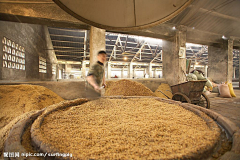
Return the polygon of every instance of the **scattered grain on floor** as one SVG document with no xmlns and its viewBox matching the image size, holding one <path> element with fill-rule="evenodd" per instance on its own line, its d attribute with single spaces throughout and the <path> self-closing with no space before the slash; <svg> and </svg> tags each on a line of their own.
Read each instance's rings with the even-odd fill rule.
<svg viewBox="0 0 240 160">
<path fill-rule="evenodd" d="M 38 134 L 41 138 L 43 143 L 48 143 L 58 150 L 64 153 L 72 153 L 75 159 L 177 159 L 189 155 L 197 154 L 212 145 L 219 138 L 220 130 L 210 130 L 205 121 L 193 113 L 179 106 L 160 102 L 152 98 L 117 99 L 105 99 L 103 98 L 64 110 L 54 112 L 45 117 Z"/>
<path fill-rule="evenodd" d="M 129 80 L 123 79 L 124 80 L 114 81 L 116 82 L 110 81 L 112 82 L 108 82 L 109 86 L 107 85 L 104 96 L 115 96 L 119 95 L 124 96 L 154 96 L 154 93 L 148 88 L 142 84 L 141 83 Z"/>
<path fill-rule="evenodd" d="M 157 88 L 155 92 L 154 91 L 155 96 L 163 98 L 168 98 L 169 97 L 171 100 L 172 96 L 171 88 L 168 84 L 164 83 L 161 83 L 159 87 Z M 166 97 L 167 95 L 168 97 Z"/>
</svg>

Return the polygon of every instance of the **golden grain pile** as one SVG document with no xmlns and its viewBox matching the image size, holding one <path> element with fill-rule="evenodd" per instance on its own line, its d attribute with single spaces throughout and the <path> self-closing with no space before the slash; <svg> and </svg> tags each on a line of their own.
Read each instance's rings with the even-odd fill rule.
<svg viewBox="0 0 240 160">
<path fill-rule="evenodd" d="M 210 130 L 205 121 L 193 113 L 178 106 L 171 104 L 160 102 L 152 98 L 118 99 L 106 99 L 102 98 L 94 101 L 88 102 L 79 106 L 71 107 L 67 109 L 54 112 L 45 117 L 38 134 L 42 138 L 42 142 L 49 144 L 62 153 L 72 153 L 75 159 L 176 159 L 190 155 L 196 154 L 212 145 L 216 141 L 219 136 L 219 130 Z"/>
<path fill-rule="evenodd" d="M 142 84 L 134 81 L 128 80 L 122 79 L 124 80 L 121 80 L 113 82 L 108 82 L 105 92 L 104 96 L 115 96 L 119 95 L 124 96 L 154 96 L 154 94 L 150 89 L 146 87 Z M 109 83 L 109 87 L 108 85 Z"/>
<path fill-rule="evenodd" d="M 32 85 L 0 85 L 0 129 L 3 127 L 16 117 L 19 116 L 24 113 L 34 110 L 39 110 L 53 104 L 54 104 L 64 100 L 63 99 L 55 93 L 48 89 L 42 86 Z"/>
<path fill-rule="evenodd" d="M 172 96 L 171 88 L 168 84 L 164 83 L 161 83 L 159 87 L 157 88 L 155 92 L 154 91 L 155 96 L 163 98 L 167 98 L 169 97 L 170 98 L 171 99 L 173 95 Z M 165 97 L 167 96 L 168 96 L 168 97 Z"/>
</svg>

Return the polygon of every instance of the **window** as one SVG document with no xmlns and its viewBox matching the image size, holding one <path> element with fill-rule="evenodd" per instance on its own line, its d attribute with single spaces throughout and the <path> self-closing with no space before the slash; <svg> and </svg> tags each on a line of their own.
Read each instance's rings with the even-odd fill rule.
<svg viewBox="0 0 240 160">
<path fill-rule="evenodd" d="M 6 68 L 16 69 L 21 70 L 25 70 L 25 48 L 22 46 L 21 46 L 15 42 L 9 39 L 9 38 L 4 37 L 2 38 L 3 48 L 3 58 L 2 56 L 3 62 L 3 67 Z"/>
<path fill-rule="evenodd" d="M 56 65 L 53 64 L 52 67 L 52 74 L 54 74 L 55 76 L 56 72 Z"/>
<path fill-rule="evenodd" d="M 46 59 L 41 57 L 39 57 L 39 72 L 42 73 L 47 73 L 46 64 Z"/>
</svg>

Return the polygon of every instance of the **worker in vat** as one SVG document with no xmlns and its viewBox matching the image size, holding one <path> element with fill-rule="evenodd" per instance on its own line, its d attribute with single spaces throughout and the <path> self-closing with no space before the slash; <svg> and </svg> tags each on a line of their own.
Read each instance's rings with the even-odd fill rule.
<svg viewBox="0 0 240 160">
<path fill-rule="evenodd" d="M 101 97 L 101 89 L 104 87 L 106 87 L 105 81 L 105 77 L 104 64 L 106 60 L 106 52 L 104 51 L 99 51 L 98 54 L 97 59 L 99 60 L 94 64 L 92 65 L 88 73 L 87 78 L 86 78 L 88 83 L 86 89 L 87 87 L 87 98 Z"/>
</svg>

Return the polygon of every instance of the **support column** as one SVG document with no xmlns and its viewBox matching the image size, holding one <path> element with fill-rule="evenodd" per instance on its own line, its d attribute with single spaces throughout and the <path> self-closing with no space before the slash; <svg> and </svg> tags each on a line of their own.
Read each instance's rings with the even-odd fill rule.
<svg viewBox="0 0 240 160">
<path fill-rule="evenodd" d="M 228 67 L 227 74 L 227 81 L 232 82 L 233 72 L 233 39 L 229 39 L 228 42 L 228 64 L 227 69 Z"/>
<path fill-rule="evenodd" d="M 149 78 L 149 65 L 146 69 L 145 67 L 145 72 L 147 76 L 148 74 L 147 78 Z"/>
<path fill-rule="evenodd" d="M 85 79 L 86 77 L 86 61 L 82 61 L 82 70 L 81 68 L 82 74 L 82 78 Z"/>
<path fill-rule="evenodd" d="M 128 72 L 129 78 L 132 79 L 133 77 L 133 66 L 131 62 L 129 65 Z"/>
<path fill-rule="evenodd" d="M 111 62 L 108 62 L 107 71 L 107 79 L 110 79 L 111 77 Z"/>
<path fill-rule="evenodd" d="M 101 29 L 91 26 L 90 33 L 90 67 L 93 64 L 97 61 L 97 55 L 100 50 L 105 50 L 105 30 Z"/>
<path fill-rule="evenodd" d="M 133 76 L 135 80 L 136 78 L 136 66 L 133 70 Z"/>
<path fill-rule="evenodd" d="M 153 78 L 152 65 L 153 64 L 149 63 L 149 69 L 148 67 L 149 71 L 149 78 Z"/>
<path fill-rule="evenodd" d="M 186 27 L 182 26 L 181 26 L 177 27 L 177 29 L 176 34 L 171 41 L 170 39 L 169 41 L 163 40 L 163 76 L 170 85 L 173 85 L 181 83 L 186 81 L 185 75 L 184 75 L 183 71 L 186 72 L 186 52 L 183 52 L 183 57 L 181 58 L 179 57 L 179 53 L 180 47 L 186 48 L 186 31 L 187 31 Z"/>
<path fill-rule="evenodd" d="M 147 78 L 147 75 L 149 75 L 148 72 L 149 72 L 147 67 L 146 69 L 145 67 L 144 72 L 144 78 Z"/>
<path fill-rule="evenodd" d="M 205 77 L 208 77 L 208 66 L 206 65 L 205 64 L 204 69 Z"/>
<path fill-rule="evenodd" d="M 218 83 L 228 81 L 232 82 L 233 70 L 233 40 L 229 39 L 230 40 L 223 40 L 222 44 L 217 45 L 208 47 L 208 68 L 209 66 L 208 75 L 209 77 L 214 78 L 212 79 Z"/>
<path fill-rule="evenodd" d="M 65 79 L 70 79 L 70 75 L 71 69 L 72 68 L 70 64 L 65 64 L 65 77 L 66 75 Z"/>
<path fill-rule="evenodd" d="M 121 74 L 121 78 L 124 78 L 124 68 L 122 68 Z"/>
<path fill-rule="evenodd" d="M 154 78 L 158 78 L 157 73 L 157 68 L 155 68 L 154 73 Z"/>
<path fill-rule="evenodd" d="M 235 80 L 236 76 L 236 67 L 233 67 L 233 77 Z"/>
</svg>

